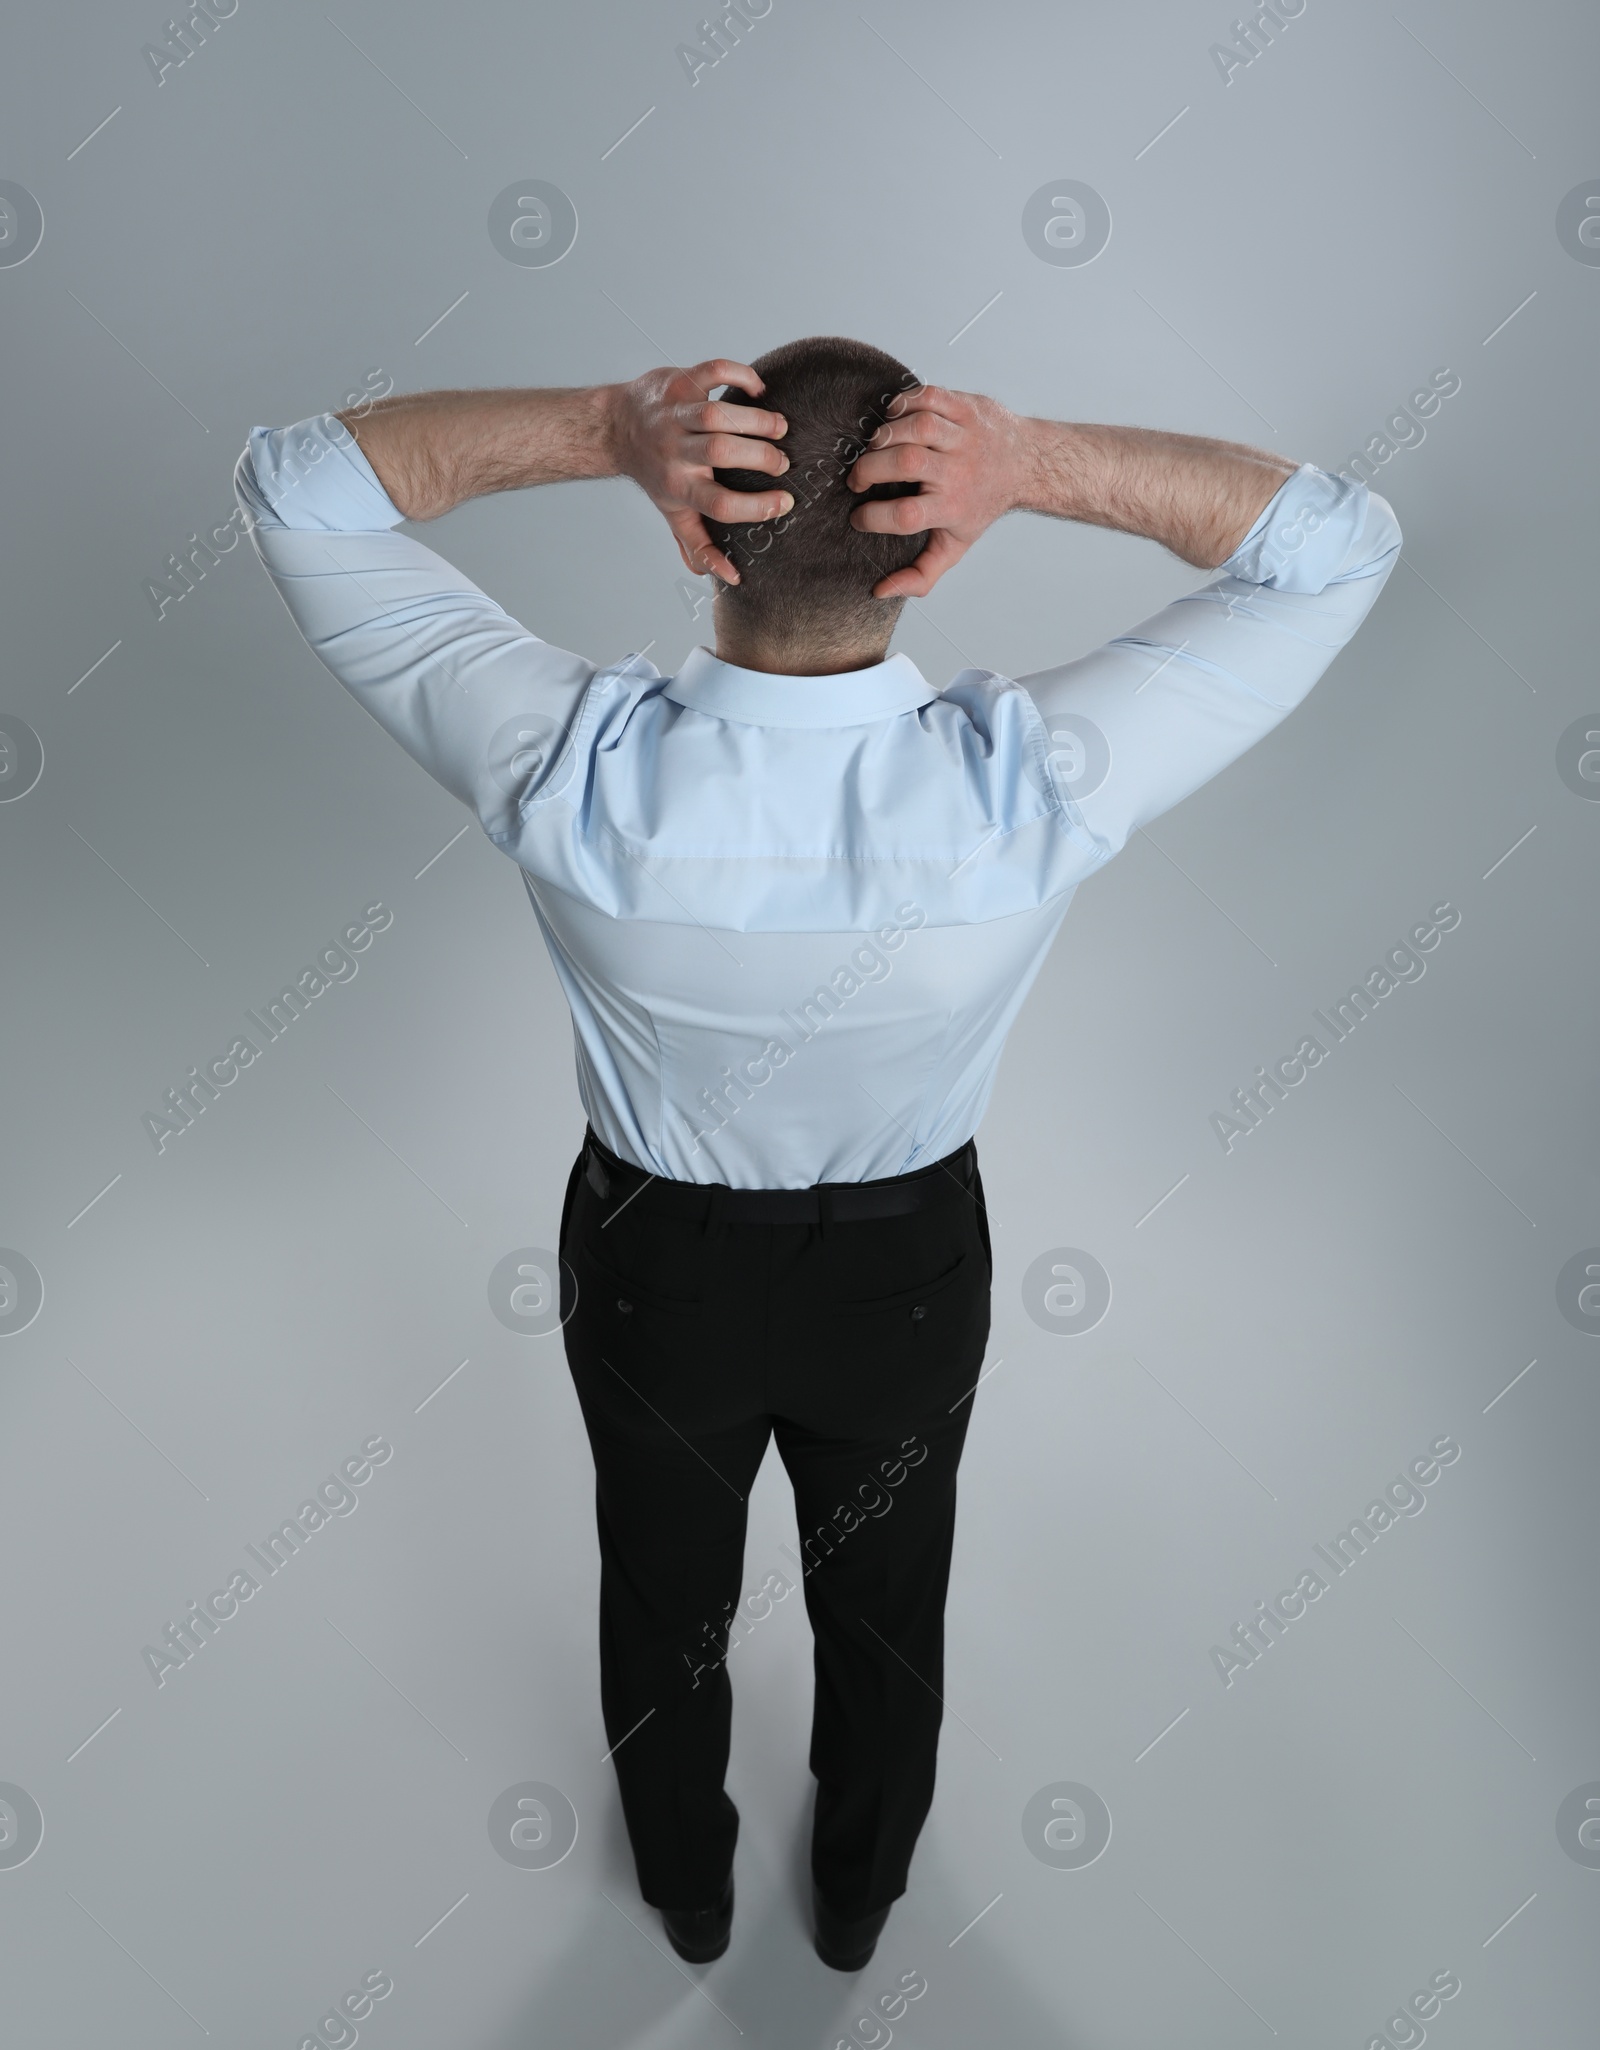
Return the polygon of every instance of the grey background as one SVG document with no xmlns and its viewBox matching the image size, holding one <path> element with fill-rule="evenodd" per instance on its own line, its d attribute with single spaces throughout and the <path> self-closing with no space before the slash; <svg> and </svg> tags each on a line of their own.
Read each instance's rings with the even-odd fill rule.
<svg viewBox="0 0 1600 2050">
<path fill-rule="evenodd" d="M 1594 2026 L 1599 1880 L 1557 1842 L 1557 1808 L 1600 1772 L 1593 1623 L 1595 1341 L 1557 1313 L 1556 1273 L 1597 1240 L 1592 861 L 1600 814 L 1557 775 L 1557 738 L 1600 703 L 1592 650 L 1596 273 L 1557 241 L 1557 206 L 1599 167 L 1593 14 L 1315 1 L 1225 86 L 1223 8 L 776 4 L 692 87 L 675 53 L 692 9 L 242 5 L 158 86 L 140 53 L 157 9 L 25 9 L 9 24 L 0 167 L 43 205 L 43 245 L 1 276 L 7 464 L 1 710 L 42 737 L 43 777 L 0 815 L 6 1071 L 0 1237 L 40 1270 L 43 1311 L 0 1345 L 0 1522 L 6 1557 L 0 1775 L 40 1805 L 43 1844 L 0 1878 L 0 2010 L 17 2042 L 295 2046 L 367 1970 L 396 1988 L 358 2027 L 375 2046 L 831 2044 L 906 1971 L 929 1983 L 895 2031 L 923 2045 L 1364 2045 L 1435 1971 L 1463 1981 L 1427 2032 L 1458 2050 L 1584 2040 Z M 338 405 L 376 367 L 399 385 L 589 382 L 837 330 L 1025 410 L 1215 433 L 1338 467 L 1440 365 L 1463 385 L 1381 475 L 1407 544 L 1374 617 L 1299 713 L 1084 890 L 1016 1030 L 981 1138 L 997 1248 L 994 1336 L 963 1471 L 939 1797 L 877 1957 L 852 1988 L 813 1958 L 803 1928 L 810 1640 L 794 1597 L 735 1656 L 740 1919 L 721 1963 L 680 1971 L 637 1896 L 598 1718 L 590 1461 L 558 1346 L 498 1322 L 485 1283 L 507 1251 L 551 1243 L 580 1121 L 565 1010 L 512 868 L 321 671 L 243 545 L 158 622 L 140 587 L 190 533 L 225 518 L 245 432 Z M 470 505 L 427 535 L 545 637 L 605 661 L 646 645 L 668 670 L 702 637 L 660 519 L 632 487 L 609 482 Z M 1087 649 L 1199 579 L 1146 543 L 1013 519 L 906 617 L 898 642 L 939 683 L 970 660 L 1018 672 Z M 1441 899 L 1462 921 L 1407 987 L 1228 1155 L 1207 1119 Z M 359 968 L 159 1156 L 139 1120 L 375 899 L 395 913 Z M 373 1433 L 396 1448 L 337 1521 L 158 1690 L 140 1654 Z M 1209 1652 L 1444 1432 L 1463 1455 L 1255 1668 L 1221 1685 Z M 1110 246 L 1082 268 L 1039 262 L 1020 230 L 1028 197 L 1058 177 L 1091 184 L 1112 211 Z M 580 232 L 558 265 L 513 266 L 489 242 L 490 202 L 523 177 L 569 193 Z M 1100 1324 L 1060 1337 L 1028 1316 L 1021 1277 L 1054 1246 L 1091 1251 L 1114 1285 Z M 490 1806 L 523 1781 L 558 1788 L 580 1825 L 560 1865 L 525 1871 L 494 1854 Z M 1057 1870 L 1023 1839 L 1029 1801 L 1059 1781 L 1092 1788 L 1113 1824 L 1093 1865 Z M 793 1516 L 773 1462 L 753 1501 L 747 1584 L 784 1567 Z"/>
</svg>

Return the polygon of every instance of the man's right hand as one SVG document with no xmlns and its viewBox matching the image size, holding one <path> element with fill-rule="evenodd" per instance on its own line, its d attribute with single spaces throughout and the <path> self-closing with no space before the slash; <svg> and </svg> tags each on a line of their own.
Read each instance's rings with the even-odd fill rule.
<svg viewBox="0 0 1600 2050">
<path fill-rule="evenodd" d="M 691 368 L 659 368 L 625 384 L 584 387 L 448 390 L 392 395 L 337 415 L 357 440 L 393 504 L 407 519 L 430 521 L 475 496 L 569 480 L 627 474 L 639 483 L 667 520 L 688 568 L 738 582 L 734 566 L 711 542 L 703 518 L 750 524 L 778 517 L 793 508 L 790 492 L 738 493 L 719 484 L 712 471 L 721 465 L 781 475 L 789 461 L 774 442 L 788 430 L 781 414 L 746 406 L 726 406 L 708 397 L 721 384 L 756 397 L 763 383 L 751 366 L 714 358 Z"/>
</svg>

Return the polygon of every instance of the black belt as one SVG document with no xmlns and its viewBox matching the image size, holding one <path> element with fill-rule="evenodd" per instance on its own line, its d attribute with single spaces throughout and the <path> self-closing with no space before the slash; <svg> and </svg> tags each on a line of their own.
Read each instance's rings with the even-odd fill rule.
<svg viewBox="0 0 1600 2050">
<path fill-rule="evenodd" d="M 616 1198 L 614 1213 L 638 1196 L 640 1210 L 733 1223 L 769 1224 L 853 1222 L 910 1214 L 947 1197 L 951 1181 L 970 1195 L 975 1194 L 976 1150 L 973 1141 L 928 1167 L 903 1176 L 868 1182 L 820 1184 L 804 1189 L 735 1189 L 723 1184 L 694 1184 L 655 1177 L 615 1156 L 591 1131 L 586 1134 L 582 1169 L 590 1186 L 602 1199 Z"/>
</svg>

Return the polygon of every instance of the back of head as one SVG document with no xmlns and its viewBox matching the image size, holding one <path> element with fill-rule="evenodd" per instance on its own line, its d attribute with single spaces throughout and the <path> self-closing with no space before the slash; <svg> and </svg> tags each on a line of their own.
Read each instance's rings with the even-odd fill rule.
<svg viewBox="0 0 1600 2050">
<path fill-rule="evenodd" d="M 723 404 L 752 403 L 783 414 L 788 431 L 778 444 L 791 463 L 780 479 L 768 473 L 718 468 L 717 481 L 742 492 L 769 491 L 776 483 L 793 494 L 794 508 L 783 518 L 751 526 L 705 522 L 713 539 L 732 559 L 742 581 L 718 592 L 719 617 L 735 627 L 739 642 L 814 656 L 886 645 L 904 600 L 872 598 L 874 583 L 920 555 L 926 535 L 863 533 L 850 526 L 850 511 L 865 500 L 915 494 L 915 483 L 888 483 L 853 493 L 844 480 L 876 429 L 886 420 L 890 399 L 921 384 L 912 371 L 882 351 L 845 337 L 814 337 L 788 343 L 753 361 L 766 389 L 755 402 L 730 389 Z"/>
</svg>

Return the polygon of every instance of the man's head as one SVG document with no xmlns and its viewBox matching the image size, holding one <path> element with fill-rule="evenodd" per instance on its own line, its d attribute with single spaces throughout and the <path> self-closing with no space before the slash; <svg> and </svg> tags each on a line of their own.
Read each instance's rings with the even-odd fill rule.
<svg viewBox="0 0 1600 2050">
<path fill-rule="evenodd" d="M 786 516 L 751 527 L 705 521 L 712 539 L 732 560 L 742 580 L 719 590 L 716 605 L 718 646 L 728 659 L 792 673 L 815 673 L 883 658 L 904 598 L 874 599 L 873 585 L 920 555 L 926 535 L 860 532 L 850 524 L 851 511 L 866 500 L 915 494 L 915 483 L 884 483 L 855 494 L 844 480 L 888 412 L 889 401 L 921 383 L 910 370 L 882 351 L 844 337 L 814 337 L 785 344 L 753 362 L 765 388 L 755 404 L 783 415 L 788 431 L 777 445 L 790 460 L 781 482 L 795 502 Z M 776 480 L 768 473 L 718 468 L 717 482 L 741 492 L 769 490 Z M 729 389 L 724 404 L 745 404 L 742 393 Z"/>
</svg>

